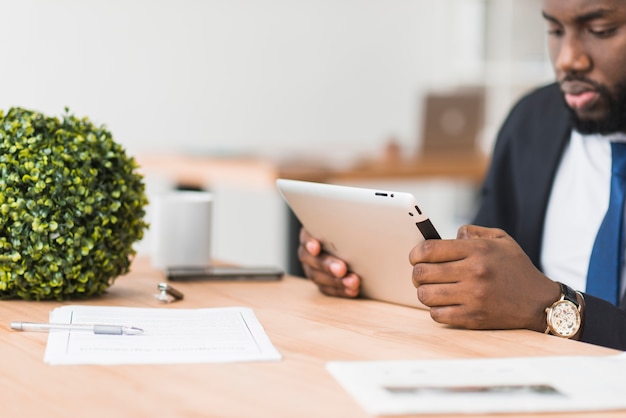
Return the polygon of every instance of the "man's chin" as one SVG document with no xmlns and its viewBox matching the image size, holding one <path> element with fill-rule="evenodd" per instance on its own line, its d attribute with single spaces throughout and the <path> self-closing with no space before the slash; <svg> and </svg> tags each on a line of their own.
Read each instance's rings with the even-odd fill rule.
<svg viewBox="0 0 626 418">
<path fill-rule="evenodd" d="M 620 132 L 626 132 L 626 128 L 620 127 L 609 126 L 599 123 L 592 121 L 580 121 L 574 123 L 574 129 L 580 133 L 586 135 L 608 135 Z"/>
<path fill-rule="evenodd" d="M 607 117 L 605 113 L 599 114 L 594 114 L 590 112 L 578 112 L 570 108 L 569 108 L 572 118 L 574 129 L 583 134 L 599 134 L 603 135 L 626 131 L 626 120 Z"/>
</svg>

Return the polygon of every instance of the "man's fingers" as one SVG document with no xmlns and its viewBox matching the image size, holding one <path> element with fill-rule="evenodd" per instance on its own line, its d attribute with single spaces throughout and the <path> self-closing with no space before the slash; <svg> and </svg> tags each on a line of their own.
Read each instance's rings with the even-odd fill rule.
<svg viewBox="0 0 626 418">
<path fill-rule="evenodd" d="M 360 280 L 353 274 L 351 273 L 346 276 L 341 278 L 333 278 L 330 285 L 324 285 L 316 282 L 321 292 L 327 295 L 353 298 L 358 296 L 360 289 Z M 324 277 L 321 281 L 325 281 Z"/>
<path fill-rule="evenodd" d="M 312 255 L 305 247 L 301 246 L 298 249 L 298 256 L 303 266 L 308 266 L 315 270 L 323 271 L 324 272 L 335 277 L 342 277 L 346 275 L 348 271 L 346 263 L 339 259 L 326 253 L 322 253 L 319 255 Z"/>
<path fill-rule="evenodd" d="M 486 249 L 480 247 L 486 244 L 480 240 L 499 239 L 512 239 L 507 233 L 500 229 L 482 227 L 474 225 L 466 225 L 459 228 L 457 240 L 427 240 L 422 242 L 414 247 L 409 255 L 409 259 L 412 265 L 419 263 L 437 263 L 455 261 L 464 259 L 471 255 Z"/>
<path fill-rule="evenodd" d="M 348 266 L 344 261 L 327 253 L 323 252 L 319 241 L 313 238 L 303 227 L 300 232 L 300 244 L 298 250 L 298 258 L 302 264 L 305 276 L 312 280 L 319 288 L 322 293 L 332 296 L 353 297 L 357 297 L 360 291 L 360 280 L 354 273 L 348 273 Z"/>
<path fill-rule="evenodd" d="M 311 255 L 316 256 L 321 253 L 321 245 L 319 241 L 314 238 L 303 228 L 301 228 L 299 238 L 300 246 L 307 250 Z"/>
<path fill-rule="evenodd" d="M 474 250 L 472 248 L 473 244 L 466 240 L 426 240 L 415 246 L 411 251 L 409 255 L 409 260 L 412 265 L 419 263 L 436 263 L 454 261 L 463 259 Z"/>
<path fill-rule="evenodd" d="M 316 284 L 321 292 L 330 296 L 357 297 L 360 290 L 360 281 L 357 276 L 351 273 L 341 277 L 335 277 L 324 271 L 314 269 L 309 266 L 304 265 L 303 267 L 307 277 Z"/>
</svg>

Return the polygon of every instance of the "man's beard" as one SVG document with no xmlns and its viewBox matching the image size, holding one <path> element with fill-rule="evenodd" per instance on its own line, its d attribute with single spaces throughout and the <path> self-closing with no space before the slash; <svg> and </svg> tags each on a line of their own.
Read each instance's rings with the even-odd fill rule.
<svg viewBox="0 0 626 418">
<path fill-rule="evenodd" d="M 572 116 L 574 127 L 577 131 L 583 134 L 609 134 L 619 132 L 626 132 L 626 83 L 620 83 L 616 85 L 615 95 L 611 95 L 608 89 L 604 86 L 593 83 L 600 95 L 606 100 L 608 111 L 604 118 L 595 120 L 589 119 L 582 119 L 576 114 L 575 110 L 567 106 Z"/>
</svg>

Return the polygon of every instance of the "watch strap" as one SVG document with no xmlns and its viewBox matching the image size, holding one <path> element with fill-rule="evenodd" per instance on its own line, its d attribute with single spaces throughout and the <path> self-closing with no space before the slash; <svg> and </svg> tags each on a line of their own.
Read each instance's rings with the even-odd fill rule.
<svg viewBox="0 0 626 418">
<path fill-rule="evenodd" d="M 558 282 L 557 282 L 560 286 L 561 288 L 561 292 L 565 300 L 567 300 L 575 304 L 575 305 L 580 311 L 580 305 L 577 296 L 577 292 L 575 291 L 570 287 L 562 283 Z"/>
</svg>

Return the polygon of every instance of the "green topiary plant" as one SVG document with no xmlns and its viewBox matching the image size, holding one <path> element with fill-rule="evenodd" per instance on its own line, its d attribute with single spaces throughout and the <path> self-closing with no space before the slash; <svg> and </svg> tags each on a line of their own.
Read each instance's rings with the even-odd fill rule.
<svg viewBox="0 0 626 418">
<path fill-rule="evenodd" d="M 127 273 L 134 253 L 133 244 L 142 238 L 147 225 L 144 221 L 145 207 L 148 203 L 142 176 L 136 172 L 137 164 L 112 137 L 105 127 L 96 126 L 86 118 L 76 118 L 66 109 L 62 119 L 20 108 L 11 108 L 5 113 L 0 109 L 0 299 L 61 300 L 102 294 L 118 276 Z"/>
</svg>

